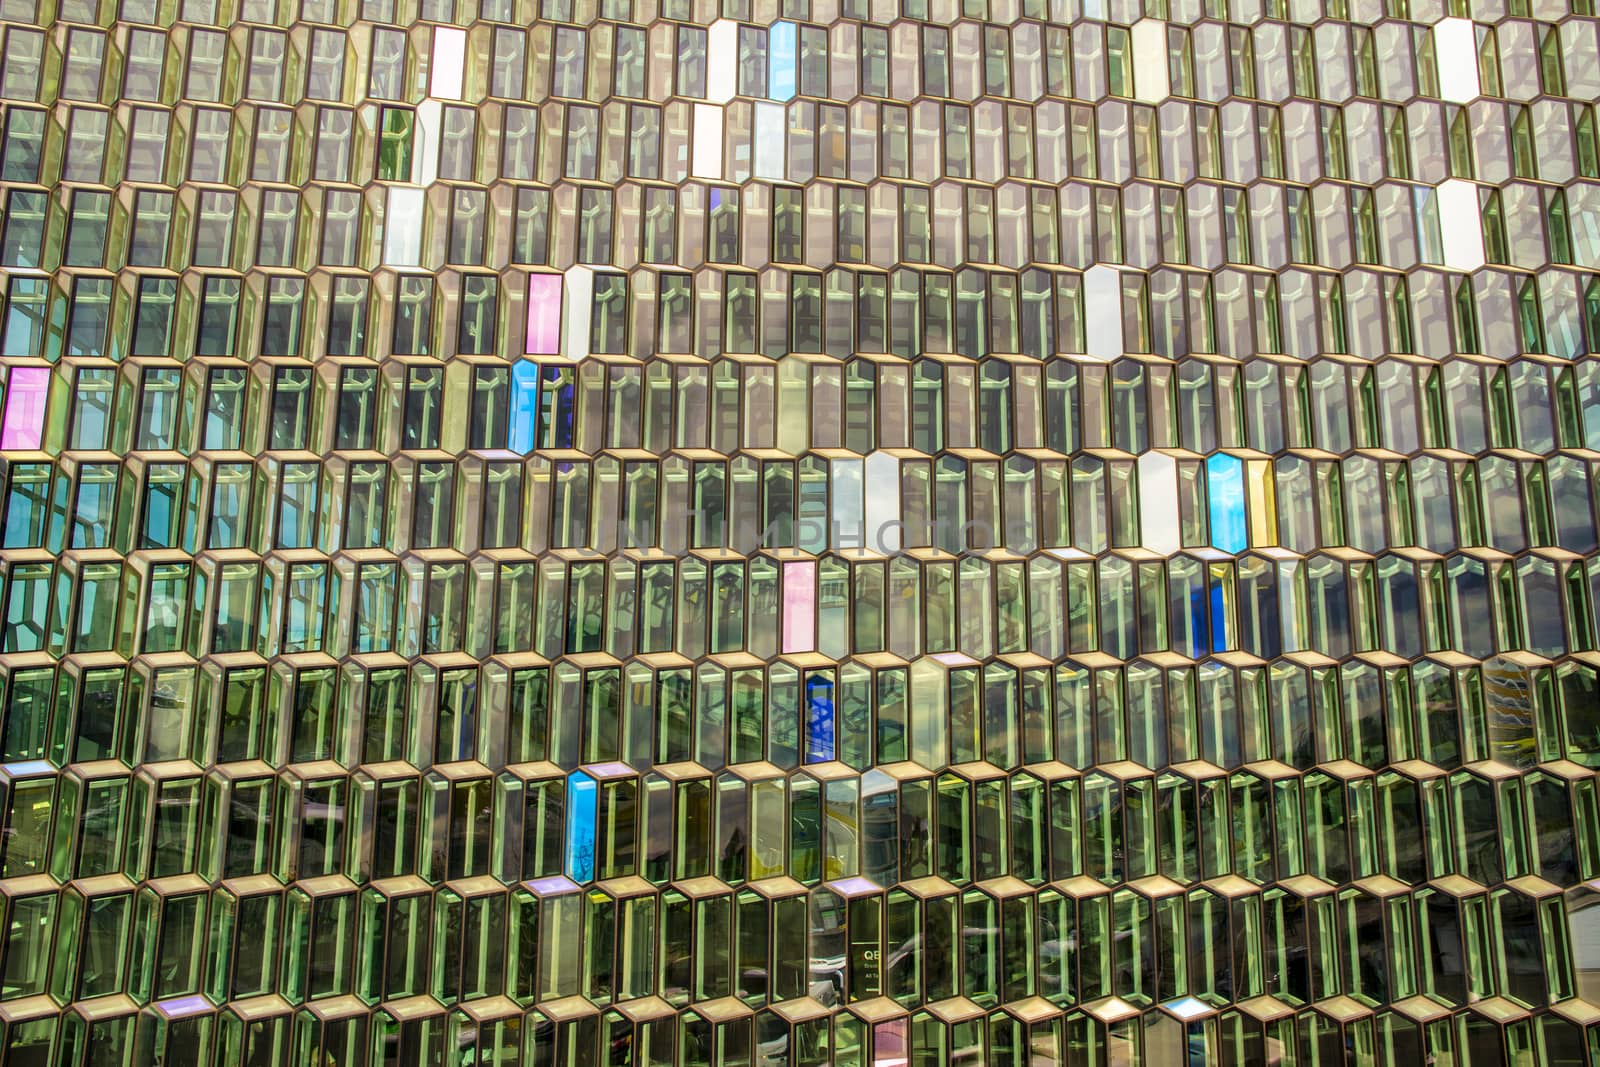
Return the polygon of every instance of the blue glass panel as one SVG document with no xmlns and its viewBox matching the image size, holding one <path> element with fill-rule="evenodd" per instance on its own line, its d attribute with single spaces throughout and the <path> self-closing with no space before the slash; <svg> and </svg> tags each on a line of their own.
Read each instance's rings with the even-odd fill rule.
<svg viewBox="0 0 1600 1067">
<path fill-rule="evenodd" d="M 536 447 L 536 435 L 538 412 L 538 366 L 530 360 L 519 360 L 513 364 L 511 374 L 510 418 L 508 436 L 508 449 L 526 455 Z"/>
<path fill-rule="evenodd" d="M 1191 586 L 1190 597 L 1190 624 L 1193 636 L 1192 647 L 1178 650 L 1192 658 L 1198 658 L 1210 652 L 1210 632 L 1211 610 L 1208 603 L 1207 586 L 1203 579 Z"/>
<path fill-rule="evenodd" d="M 547 367 L 544 374 L 545 382 L 541 396 L 543 408 L 541 419 L 542 428 L 548 437 L 541 447 L 559 449 L 569 449 L 574 447 L 575 434 L 574 423 L 575 391 L 574 385 L 575 375 L 573 367 Z"/>
<path fill-rule="evenodd" d="M 1248 548 L 1243 462 L 1239 458 L 1219 452 L 1206 460 L 1212 545 L 1224 552 L 1238 554 Z"/>
<path fill-rule="evenodd" d="M 1229 651 L 1229 637 L 1224 590 L 1223 583 L 1214 581 L 1210 583 L 1211 635 L 1212 639 L 1210 651 L 1215 652 Z"/>
<path fill-rule="evenodd" d="M 783 102 L 791 99 L 796 95 L 797 81 L 797 26 L 790 22 L 777 22 L 770 27 L 768 43 L 769 73 L 768 82 L 768 95 L 771 100 Z"/>
<path fill-rule="evenodd" d="M 579 883 L 592 881 L 595 873 L 598 787 L 594 779 L 582 772 L 576 772 L 568 778 L 566 866 L 568 876 Z"/>
<path fill-rule="evenodd" d="M 821 672 L 814 672 L 806 679 L 806 762 L 812 763 L 828 761 L 835 758 L 835 732 L 833 686 L 831 679 Z"/>
</svg>

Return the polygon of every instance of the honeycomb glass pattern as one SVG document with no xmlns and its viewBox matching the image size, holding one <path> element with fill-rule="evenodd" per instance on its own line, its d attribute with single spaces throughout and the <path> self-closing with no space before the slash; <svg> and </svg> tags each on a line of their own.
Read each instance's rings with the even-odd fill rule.
<svg viewBox="0 0 1600 1067">
<path fill-rule="evenodd" d="M 1043 1067 L 1595 1067 L 1600 1051 L 1600 128 L 1600 26 L 1592 0 L 0 0 L 0 1061 L 11 1067 Z"/>
</svg>

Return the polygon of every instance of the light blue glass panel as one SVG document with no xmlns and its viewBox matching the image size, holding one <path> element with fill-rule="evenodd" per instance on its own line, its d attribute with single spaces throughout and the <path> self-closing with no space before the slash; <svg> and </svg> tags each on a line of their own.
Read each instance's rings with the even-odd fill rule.
<svg viewBox="0 0 1600 1067">
<path fill-rule="evenodd" d="M 769 31 L 768 50 L 769 63 L 768 94 L 770 99 L 781 102 L 791 100 L 797 93 L 797 28 L 795 23 L 781 21 L 773 24 Z"/>
<path fill-rule="evenodd" d="M 578 883 L 593 881 L 595 871 L 598 786 L 594 779 L 582 772 L 576 772 L 568 778 L 566 866 L 568 876 Z"/>
<path fill-rule="evenodd" d="M 858 459 L 834 460 L 830 462 L 832 524 L 830 528 L 830 542 L 834 548 L 871 544 L 864 526 L 863 461 Z"/>
<path fill-rule="evenodd" d="M 170 489 L 156 488 L 147 495 L 144 538 L 149 548 L 169 548 L 174 546 L 168 544 L 168 533 L 172 526 L 172 502 Z M 283 542 L 294 547 L 299 547 L 301 512 L 293 493 L 283 493 L 280 523 L 287 528 L 280 536 Z"/>
<path fill-rule="evenodd" d="M 510 416 L 508 435 L 508 449 L 526 455 L 535 449 L 538 414 L 538 365 L 531 361 L 519 360 L 512 365 L 511 376 Z"/>
<path fill-rule="evenodd" d="M 814 672 L 807 677 L 805 685 L 806 707 L 806 763 L 813 763 L 829 761 L 835 759 L 835 731 L 833 682 L 824 672 Z"/>
<path fill-rule="evenodd" d="M 1206 466 L 1212 545 L 1222 551 L 1235 554 L 1245 551 L 1248 545 L 1243 463 L 1239 458 L 1219 452 L 1208 459 Z"/>
</svg>

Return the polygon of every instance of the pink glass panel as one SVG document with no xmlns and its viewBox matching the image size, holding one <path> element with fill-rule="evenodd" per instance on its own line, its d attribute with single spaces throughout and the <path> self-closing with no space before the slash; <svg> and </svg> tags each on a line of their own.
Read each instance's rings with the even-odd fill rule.
<svg viewBox="0 0 1600 1067">
<path fill-rule="evenodd" d="M 46 368 L 24 367 L 11 369 L 7 390 L 3 430 L 0 430 L 0 450 L 36 450 L 41 447 L 46 411 L 47 397 L 50 371 Z"/>
<path fill-rule="evenodd" d="M 907 1063 L 907 1044 L 906 1021 L 904 1017 L 880 1023 L 874 1028 L 874 1051 L 873 1060 L 875 1067 L 888 1067 Z"/>
<path fill-rule="evenodd" d="M 525 350 L 527 354 L 542 355 L 559 355 L 562 290 L 562 276 L 553 274 L 535 274 L 529 276 L 527 329 Z"/>
<path fill-rule="evenodd" d="M 809 561 L 785 562 L 783 573 L 783 590 L 782 652 L 786 654 L 815 651 L 815 601 L 816 563 Z"/>
</svg>

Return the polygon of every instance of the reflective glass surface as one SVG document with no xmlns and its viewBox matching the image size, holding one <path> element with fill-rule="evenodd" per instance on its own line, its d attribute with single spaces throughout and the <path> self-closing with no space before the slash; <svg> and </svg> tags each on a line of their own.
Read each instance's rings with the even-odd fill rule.
<svg viewBox="0 0 1600 1067">
<path fill-rule="evenodd" d="M 1600 129 L 1600 25 L 1591 0 L 0 0 L 0 1063 L 22 1067 L 750 1067 L 995 1065 L 1580 1065 L 1600 1063 Z"/>
</svg>

